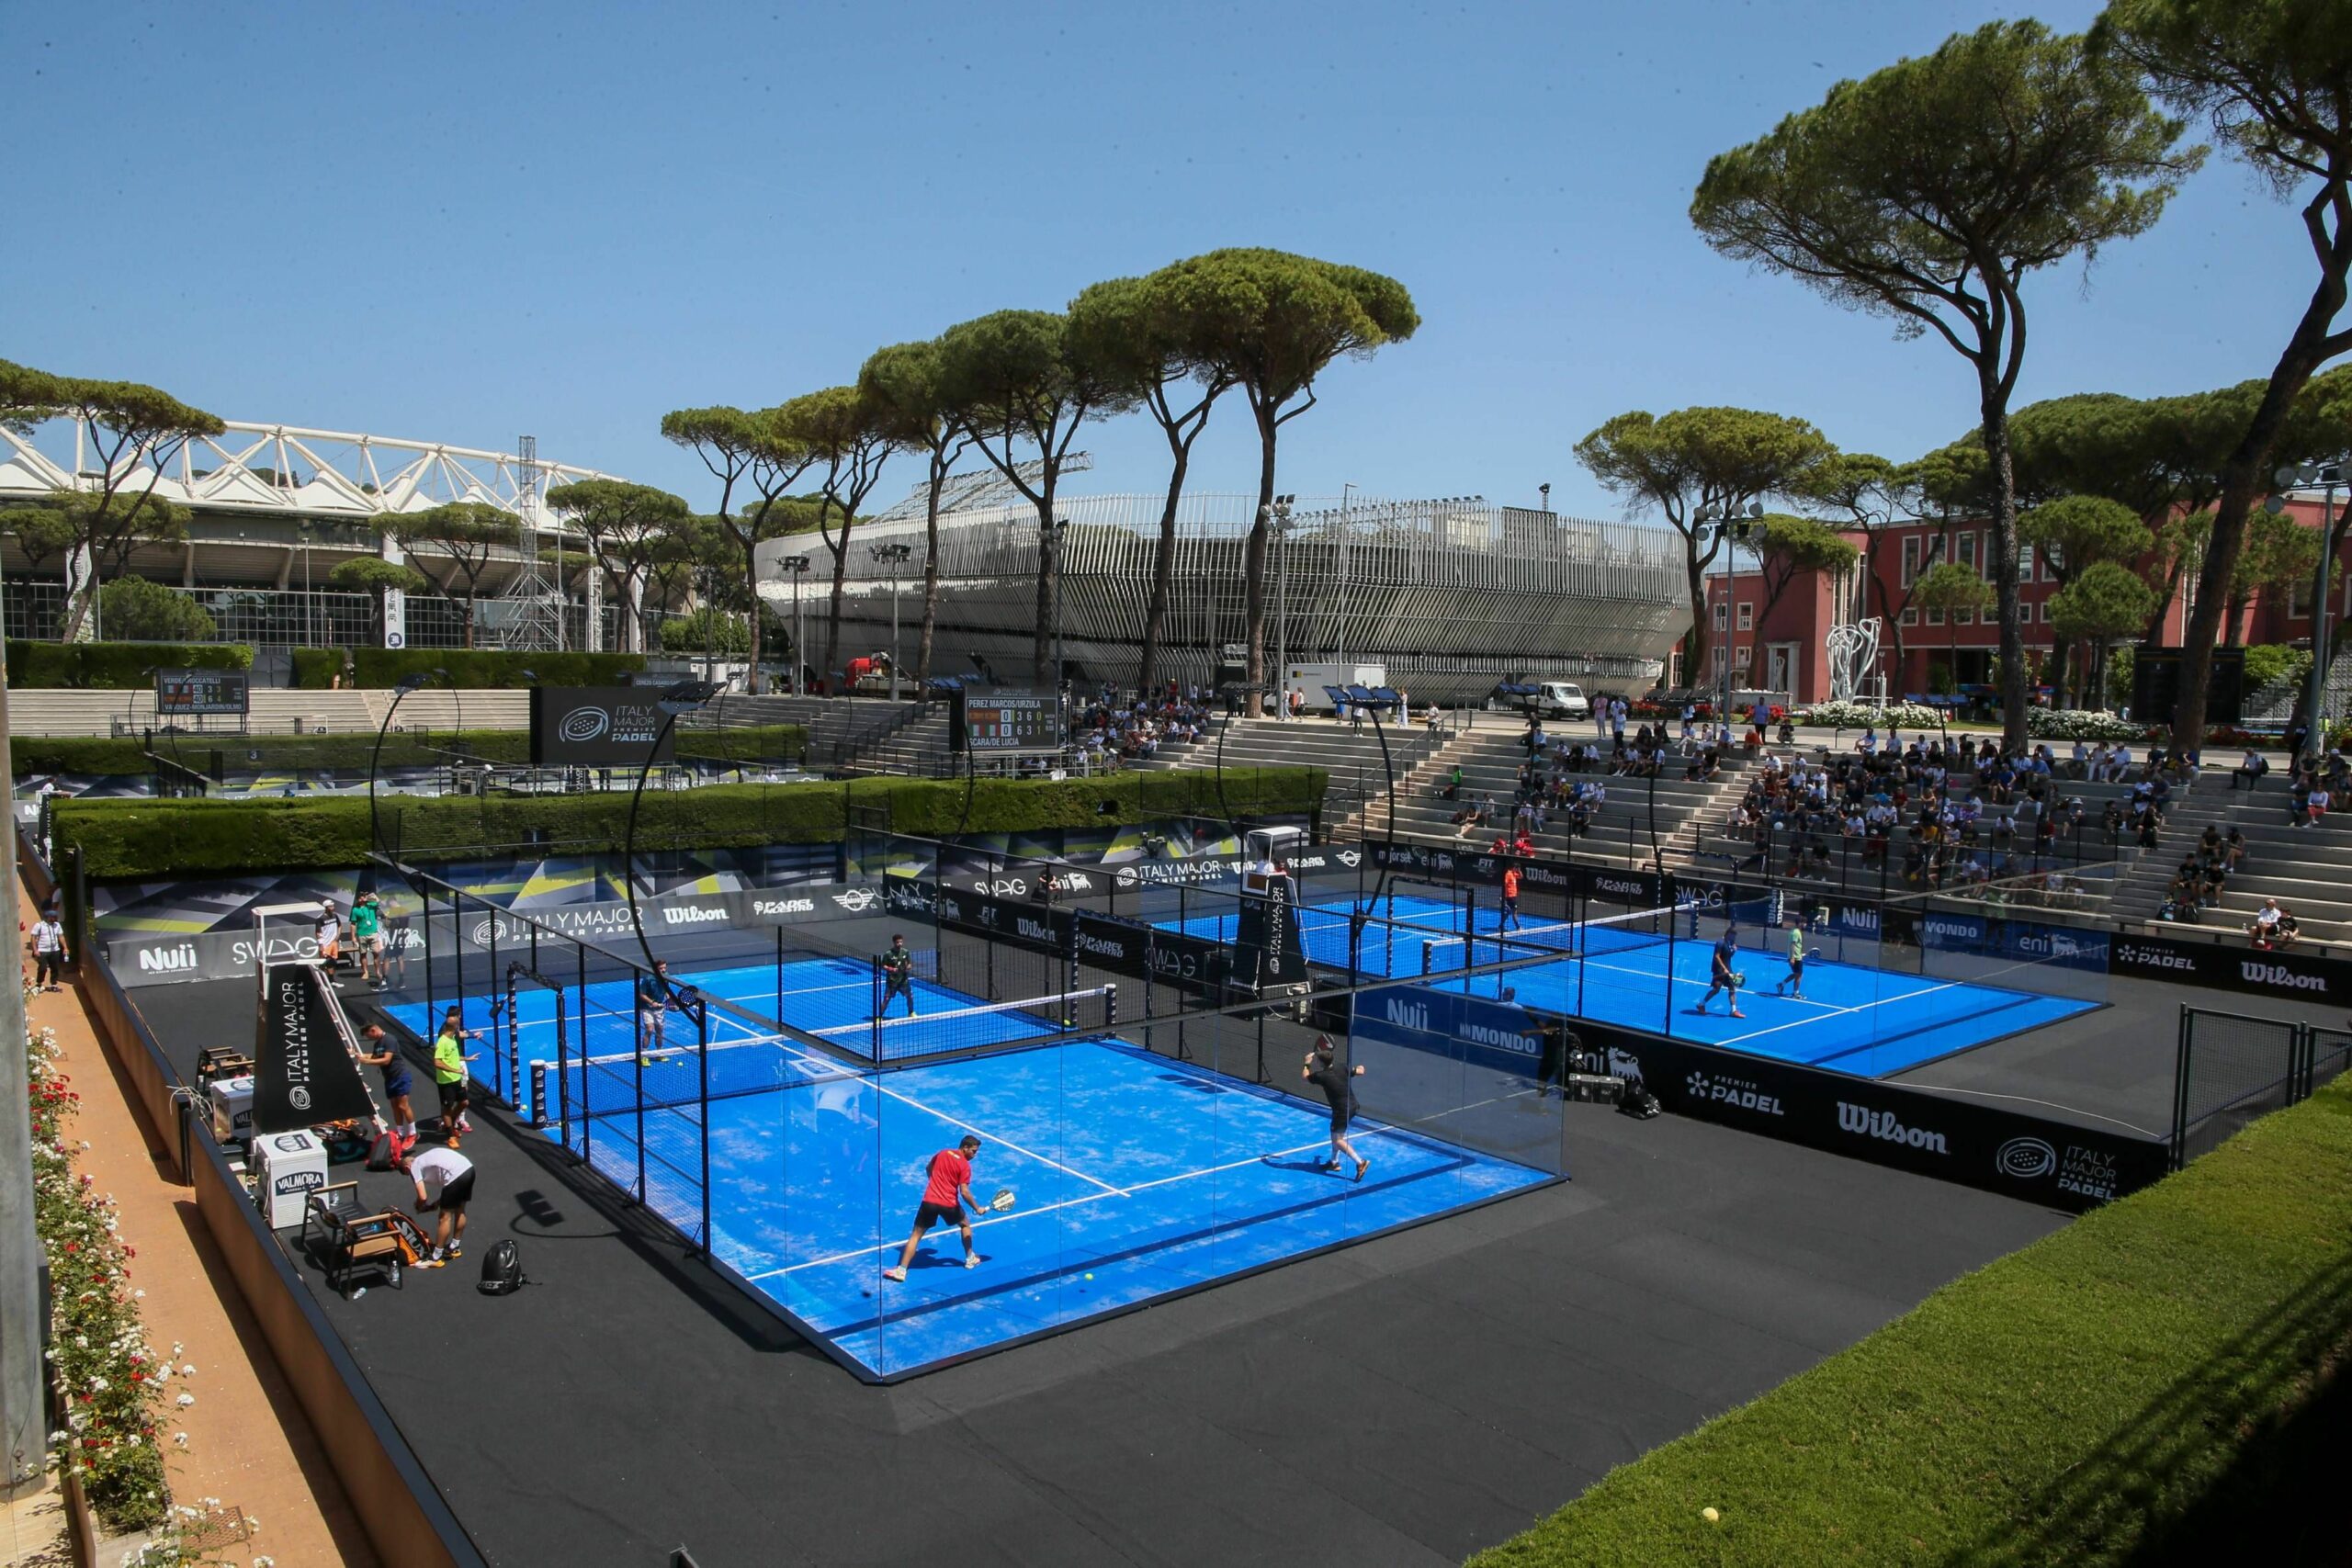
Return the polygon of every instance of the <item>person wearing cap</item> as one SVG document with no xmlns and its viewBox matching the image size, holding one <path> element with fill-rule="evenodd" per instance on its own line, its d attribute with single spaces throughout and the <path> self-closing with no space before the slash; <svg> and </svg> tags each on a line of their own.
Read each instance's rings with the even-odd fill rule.
<svg viewBox="0 0 2352 1568">
<path fill-rule="evenodd" d="M 883 1271 L 886 1279 L 901 1283 L 925 1234 L 937 1222 L 956 1223 L 964 1248 L 966 1269 L 977 1268 L 981 1259 L 975 1247 L 968 1202 L 973 1161 L 982 1147 L 981 1139 L 967 1134 L 955 1148 L 939 1150 L 931 1157 L 926 1168 L 926 1186 L 910 1231 L 897 1265 Z"/>
<path fill-rule="evenodd" d="M 322 901 L 316 927 L 315 939 L 318 954 L 326 975 L 333 979 L 340 962 L 340 943 L 341 923 L 332 898 Z"/>
<path fill-rule="evenodd" d="M 1328 1034 L 1317 1034 L 1314 1048 L 1306 1056 L 1301 1078 L 1315 1085 L 1325 1095 L 1330 1110 L 1329 1134 L 1331 1156 L 1319 1168 L 1337 1173 L 1343 1156 L 1354 1162 L 1353 1180 L 1362 1182 L 1370 1162 L 1357 1152 L 1347 1134 L 1358 1107 L 1351 1079 L 1365 1074 L 1363 1064 L 1344 1068 L 1337 1062 L 1335 1046 Z"/>
</svg>

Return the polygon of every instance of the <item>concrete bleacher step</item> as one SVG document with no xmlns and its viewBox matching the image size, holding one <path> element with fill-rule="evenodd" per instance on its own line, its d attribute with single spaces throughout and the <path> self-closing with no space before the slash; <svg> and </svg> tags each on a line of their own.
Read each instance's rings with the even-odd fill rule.
<svg viewBox="0 0 2352 1568">
<path fill-rule="evenodd" d="M 9 692 L 9 724 L 13 734 L 49 737 L 105 737 L 122 728 L 133 733 L 160 726 L 152 690 L 119 691 L 33 689 Z M 245 733 L 259 735 L 374 733 L 390 709 L 393 694 L 390 691 L 254 688 L 250 692 Z M 528 693 L 520 689 L 448 691 L 429 687 L 413 693 L 400 705 L 394 720 L 400 728 L 520 728 L 527 727 Z M 222 719 L 207 719 L 200 732 L 234 733 Z"/>
<path fill-rule="evenodd" d="M 2316 825 L 2298 829 L 2288 822 L 2288 784 L 2275 773 L 2252 789 L 2232 789 L 2229 774 L 2212 770 L 2176 800 L 2155 850 L 2148 851 L 2116 895 L 2111 912 L 2120 920 L 2153 923 L 2168 931 L 2184 928 L 2156 919 L 2175 871 L 2210 823 L 2225 834 L 2233 826 L 2244 833 L 2248 848 L 2245 863 L 2225 886 L 2219 908 L 2205 911 L 2200 925 L 2185 929 L 2228 932 L 2248 924 L 2266 898 L 2274 897 L 2295 912 L 2306 942 L 2352 943 L 2352 815 L 2331 813 Z"/>
</svg>

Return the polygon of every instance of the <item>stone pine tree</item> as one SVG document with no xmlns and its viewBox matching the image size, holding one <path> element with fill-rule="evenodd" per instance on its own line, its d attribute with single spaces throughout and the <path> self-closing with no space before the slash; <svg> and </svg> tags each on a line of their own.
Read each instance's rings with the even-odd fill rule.
<svg viewBox="0 0 2352 1568">
<path fill-rule="evenodd" d="M 2053 635 L 2064 641 L 2085 643 L 2088 649 L 2086 672 L 2081 682 L 2086 705 L 2105 705 L 2109 699 L 2106 689 L 2109 650 L 2118 640 L 2133 637 L 2145 623 L 2155 594 L 2143 579 L 2120 561 L 2101 559 L 2084 568 L 2049 601 Z"/>
<path fill-rule="evenodd" d="M 1317 378 L 1338 358 L 1368 356 L 1385 344 L 1410 337 L 1420 321 L 1408 291 L 1398 280 L 1364 269 L 1265 249 L 1227 249 L 1176 263 L 1159 276 L 1187 323 L 1201 366 L 1227 378 L 1243 391 L 1261 442 L 1258 502 L 1244 550 L 1245 637 L 1249 713 L 1261 715 L 1267 683 L 1266 642 L 1268 563 L 1279 435 L 1283 426 L 1316 405 Z"/>
<path fill-rule="evenodd" d="M 644 616 L 648 573 L 666 535 L 684 525 L 692 511 L 682 498 L 654 487 L 607 478 L 591 478 L 556 488 L 548 496 L 548 507 L 580 529 L 595 565 L 619 587 L 622 610 L 622 651 L 645 652 Z"/>
<path fill-rule="evenodd" d="M 926 524 L 922 599 L 915 671 L 916 690 L 922 692 L 931 677 L 941 575 L 939 522 L 944 490 L 955 463 L 972 445 L 965 410 L 947 395 L 940 348 L 935 340 L 897 344 L 876 351 L 861 368 L 857 383 L 899 449 L 922 455 L 926 462 Z"/>
<path fill-rule="evenodd" d="M 1913 587 L 1912 602 L 1930 615 L 1945 622 L 1947 631 L 1948 672 L 1957 681 L 1957 628 L 1961 615 L 1973 616 L 1993 605 L 1996 591 L 1977 571 L 1955 561 L 1939 561 L 1918 576 Z"/>
<path fill-rule="evenodd" d="M 1766 137 L 1713 158 L 1691 204 L 1691 221 L 1721 254 L 1793 276 L 1841 306 L 1890 316 L 1903 335 L 1936 334 L 1971 365 L 1992 483 L 1992 561 L 1999 614 L 2005 740 L 2024 748 L 2029 685 L 2019 611 L 2016 518 L 2007 418 L 2026 345 L 2024 281 L 2028 274 L 2145 231 L 2202 152 L 2179 148 L 2180 123 L 2155 112 L 2132 68 L 2026 20 L 1956 35 L 1934 52 L 1834 86 L 1820 106 L 1786 118 Z"/>
<path fill-rule="evenodd" d="M 2352 326 L 2339 324 L 2352 272 L 2352 12 L 2339 0 L 2112 0 L 2093 28 L 2092 47 L 2144 76 L 2169 107 L 2208 118 L 2222 146 L 2241 158 L 2282 200 L 2301 199 L 2299 217 L 2318 276 L 2224 468 L 2198 592 L 2184 636 L 2179 695 L 2172 716 L 2174 746 L 2186 750 L 2201 745 L 2209 697 L 2211 661 L 2251 515 L 2269 484 L 2277 440 L 2306 383 L 2322 366 L 2352 349 Z"/>
<path fill-rule="evenodd" d="M 729 548 L 733 577 L 752 606 L 758 604 L 755 547 L 779 531 L 778 509 L 795 485 L 820 461 L 819 455 L 784 431 L 775 407 L 750 412 L 724 405 L 671 412 L 660 422 L 662 436 L 695 453 L 721 482 L 720 505 L 709 520 Z M 763 615 L 750 615 L 750 661 L 753 692 L 763 691 Z M 753 496 L 738 511 L 734 500 L 739 490 L 750 490 Z"/>
<path fill-rule="evenodd" d="M 842 385 L 803 395 L 782 405 L 778 412 L 779 426 L 793 443 L 814 456 L 821 468 L 818 518 L 820 536 L 833 563 L 827 612 L 824 669 L 840 668 L 839 644 L 851 536 L 865 502 L 878 483 L 887 459 L 898 448 L 894 414 L 854 385 Z"/>
<path fill-rule="evenodd" d="M 1061 535 L 1055 497 L 1081 424 L 1124 410 L 1130 400 L 1125 389 L 1084 359 L 1069 333 L 1067 317 L 1057 312 L 1008 310 L 953 326 L 939 340 L 945 393 L 963 410 L 975 444 L 994 468 L 1034 506 L 1038 520 L 1039 547 L 1032 665 L 1040 687 L 1058 683 L 1061 671 L 1050 670 L 1054 632 L 1059 615 Z M 1034 461 L 1022 461 L 1023 448 L 1035 454 Z"/>
<path fill-rule="evenodd" d="M 1835 454 L 1830 443 L 1810 423 L 1788 416 L 1739 408 L 1702 406 L 1655 416 L 1640 410 L 1617 416 L 1587 435 L 1575 448 L 1577 457 L 1607 489 L 1626 498 L 1635 511 L 1657 510 L 1681 537 L 1691 625 L 1683 668 L 1685 684 L 1707 682 L 1714 639 L 1707 613 L 1705 575 L 1724 547 L 1719 534 L 1704 525 L 1703 517 L 1745 512 L 1769 495 L 1800 493 L 1808 475 Z"/>
<path fill-rule="evenodd" d="M 477 604 L 489 569 L 498 550 L 515 548 L 520 543 L 519 523 L 514 514 L 486 502 L 457 502 L 413 513 L 381 513 L 371 523 L 377 533 L 395 539 L 410 555 L 425 554 L 437 558 L 445 570 L 440 577 L 425 574 L 435 592 L 463 606 L 465 648 L 473 649 L 477 638 Z"/>
<path fill-rule="evenodd" d="M 76 417 L 83 422 L 88 442 L 81 462 L 85 487 L 60 496 L 55 509 L 67 518 L 74 536 L 64 549 L 69 560 L 85 559 L 92 570 L 81 574 L 68 564 L 74 588 L 66 604 L 60 637 L 66 641 L 78 640 L 96 598 L 97 560 L 126 552 L 130 544 L 170 516 L 154 491 L 173 460 L 191 439 L 221 434 L 225 422 L 151 386 L 132 382 L 56 375 L 0 360 L 0 420 L 23 430 L 51 417 Z"/>
<path fill-rule="evenodd" d="M 2056 627 L 2056 601 L 2097 566 L 2116 565 L 2129 570 L 2153 547 L 2155 536 L 2132 506 L 2101 496 L 2075 493 L 2059 496 L 2020 514 L 2019 540 L 2035 547 L 2061 587 L 2051 612 Z M 2103 671 L 2106 645 L 2129 633 L 2107 627 L 2106 611 L 2129 601 L 2142 604 L 2143 621 L 2155 598 L 2152 590 L 2144 600 L 2133 600 L 2109 586 L 2076 596 L 2078 609 L 2098 604 L 2100 615 L 2076 615 L 2079 622 L 2098 621 L 2100 631 L 2055 632 L 2063 649 L 2053 684 L 2067 684 L 2063 649 L 2065 644 L 2088 640 L 2090 660 L 2074 684 L 2087 697 L 2095 695 Z"/>
<path fill-rule="evenodd" d="M 1204 428 L 1216 401 L 1237 384 L 1231 367 L 1215 361 L 1184 303 L 1171 271 L 1099 283 L 1081 292 L 1069 307 L 1070 333 L 1084 344 L 1084 353 L 1110 379 L 1122 382 L 1159 429 L 1170 451 L 1170 468 L 1155 545 L 1151 582 L 1141 634 L 1135 684 L 1147 692 L 1160 681 L 1159 660 L 1172 599 L 1179 513 L 1193 448 Z"/>
</svg>

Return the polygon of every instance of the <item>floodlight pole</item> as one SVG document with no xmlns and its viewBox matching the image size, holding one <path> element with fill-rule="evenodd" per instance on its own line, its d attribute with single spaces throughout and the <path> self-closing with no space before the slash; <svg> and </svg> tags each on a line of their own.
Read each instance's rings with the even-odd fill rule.
<svg viewBox="0 0 2352 1568">
<path fill-rule="evenodd" d="M 2314 759 L 2325 753 L 2324 699 L 2329 661 L 2327 627 L 2329 588 L 2342 519 L 2335 508 L 2336 491 L 2345 483 L 2345 465 L 2338 461 L 2315 466 L 2308 464 L 2278 469 L 2274 478 L 2281 492 L 2296 484 L 2324 483 L 2324 494 L 2319 529 L 2320 545 L 2312 586 L 2312 662 L 2307 678 L 2305 749 Z M 2265 507 L 2275 514 L 2284 510 L 2283 496 L 2274 495 Z"/>
<path fill-rule="evenodd" d="M 889 569 L 891 586 L 890 700 L 895 703 L 899 696 L 899 674 L 900 652 L 899 600 L 899 569 L 910 555 L 910 547 L 903 542 L 885 542 L 869 547 L 870 558 L 878 563 L 887 563 Z M 1058 627 L 1058 598 L 1057 598 L 1057 624 Z M 1059 650 L 1057 638 L 1057 657 Z"/>
<path fill-rule="evenodd" d="M 685 682 L 669 687 L 658 703 L 665 716 L 639 767 L 628 814 L 624 838 L 624 887 L 629 916 L 650 974 L 657 963 L 639 913 L 635 886 L 634 860 L 639 807 L 651 766 L 681 715 L 704 705 L 715 693 L 715 683 Z"/>
<path fill-rule="evenodd" d="M 396 684 L 392 699 L 379 726 L 379 733 L 372 750 L 368 782 L 371 852 L 380 854 L 382 849 L 379 822 L 377 790 L 380 756 L 393 717 L 404 698 L 436 678 L 449 680 L 446 670 L 436 668 L 432 671 L 405 676 Z"/>
<path fill-rule="evenodd" d="M 793 581 L 794 642 L 792 692 L 797 696 L 805 695 L 805 673 L 807 668 L 803 640 L 800 581 L 810 569 L 810 558 L 804 554 L 781 558 L 778 570 L 791 573 Z"/>
</svg>

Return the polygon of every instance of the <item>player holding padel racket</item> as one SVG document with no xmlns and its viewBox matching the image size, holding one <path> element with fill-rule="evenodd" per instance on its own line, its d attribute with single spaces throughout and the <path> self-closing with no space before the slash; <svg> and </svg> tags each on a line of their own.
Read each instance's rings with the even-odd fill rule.
<svg viewBox="0 0 2352 1568">
<path fill-rule="evenodd" d="M 925 1191 L 897 1266 L 883 1270 L 885 1279 L 903 1282 L 921 1241 L 933 1224 L 949 1220 L 956 1224 L 964 1247 L 966 1269 L 977 1268 L 981 1259 L 976 1250 L 967 1201 L 972 1176 L 972 1161 L 982 1146 L 978 1136 L 967 1134 L 956 1148 L 937 1151 L 927 1163 Z M 1013 1196 L 1009 1189 L 1000 1191 L 988 1206 L 997 1212 L 1011 1209 Z"/>
<path fill-rule="evenodd" d="M 1306 1056 L 1301 1077 L 1322 1091 L 1330 1106 L 1329 1134 L 1331 1156 L 1319 1168 L 1336 1173 L 1343 1156 L 1354 1161 L 1353 1179 L 1361 1183 L 1370 1162 L 1359 1155 L 1349 1139 L 1347 1132 L 1358 1108 L 1351 1079 L 1365 1073 L 1362 1064 L 1345 1069 L 1337 1063 L 1334 1045 L 1328 1035 L 1318 1034 L 1314 1049 Z"/>
<path fill-rule="evenodd" d="M 1788 972 L 1775 990 L 1787 993 L 1796 999 L 1803 999 L 1802 982 L 1806 953 L 1803 919 L 1790 929 L 1787 938 L 1788 951 Z"/>
<path fill-rule="evenodd" d="M 1736 923 L 1727 919 L 1722 934 L 1714 947 L 1711 961 L 1711 985 L 1695 1011 L 1705 1015 L 1713 997 L 1720 991 L 1726 995 L 1731 1018 L 1738 1019 L 1746 1017 L 1737 1005 L 1742 977 L 1732 965 L 1736 951 Z"/>
<path fill-rule="evenodd" d="M 917 1016 L 916 999 L 911 987 L 914 973 L 912 953 L 906 946 L 903 935 L 894 933 L 890 948 L 879 956 L 878 962 L 885 977 L 885 993 L 878 1010 L 878 1016 L 887 1017 L 892 998 L 904 995 L 907 1005 L 907 1017 Z"/>
</svg>

